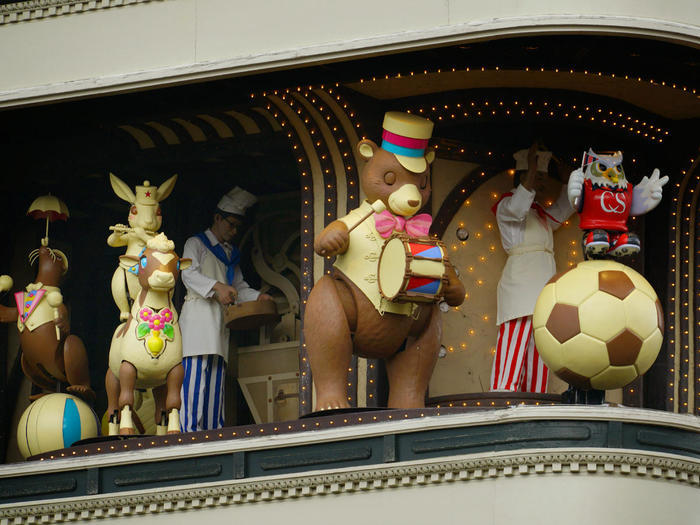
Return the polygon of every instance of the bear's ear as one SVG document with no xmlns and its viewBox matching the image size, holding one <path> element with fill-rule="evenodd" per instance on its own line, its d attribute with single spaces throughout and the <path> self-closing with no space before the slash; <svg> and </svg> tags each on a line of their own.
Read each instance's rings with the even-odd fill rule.
<svg viewBox="0 0 700 525">
<path fill-rule="evenodd" d="M 430 164 L 434 161 L 435 157 L 435 151 L 431 149 L 431 150 L 426 153 L 425 156 L 425 160 L 426 160 L 428 164 Z"/>
<path fill-rule="evenodd" d="M 366 161 L 370 160 L 374 155 L 378 147 L 374 142 L 368 139 L 363 139 L 358 143 L 357 148 L 360 155 Z"/>
</svg>

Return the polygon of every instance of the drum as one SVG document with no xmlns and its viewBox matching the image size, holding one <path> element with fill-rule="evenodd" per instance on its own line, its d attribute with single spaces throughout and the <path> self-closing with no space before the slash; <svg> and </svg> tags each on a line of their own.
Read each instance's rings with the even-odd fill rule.
<svg viewBox="0 0 700 525">
<path fill-rule="evenodd" d="M 443 289 L 447 283 L 446 271 L 447 257 L 445 245 L 441 241 L 432 239 L 416 239 L 410 238 L 405 234 L 396 234 L 385 242 L 380 255 L 378 269 L 378 282 L 380 293 L 385 299 L 400 303 L 413 302 L 425 302 L 429 303 L 438 302 L 441 298 Z"/>
<path fill-rule="evenodd" d="M 248 330 L 258 328 L 264 325 L 277 323 L 281 317 L 277 311 L 276 302 L 268 300 L 261 301 L 250 301 L 228 306 L 225 311 L 225 325 L 231 330 Z"/>
</svg>

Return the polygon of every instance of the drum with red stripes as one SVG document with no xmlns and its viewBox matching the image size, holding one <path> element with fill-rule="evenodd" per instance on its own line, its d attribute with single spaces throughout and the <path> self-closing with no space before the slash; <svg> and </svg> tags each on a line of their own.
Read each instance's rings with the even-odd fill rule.
<svg viewBox="0 0 700 525">
<path fill-rule="evenodd" d="M 445 246 L 441 241 L 432 239 L 413 239 L 402 233 L 394 235 L 385 242 L 379 259 L 378 276 L 379 289 L 383 298 L 396 302 L 437 302 L 443 297 L 443 290 L 447 282 L 446 273 L 447 254 Z"/>
</svg>

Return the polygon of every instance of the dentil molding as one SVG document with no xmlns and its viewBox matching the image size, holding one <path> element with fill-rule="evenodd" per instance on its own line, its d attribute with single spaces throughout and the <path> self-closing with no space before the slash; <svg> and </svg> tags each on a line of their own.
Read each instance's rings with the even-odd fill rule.
<svg viewBox="0 0 700 525">
<path fill-rule="evenodd" d="M 446 461 L 429 460 L 415 463 L 304 475 L 294 474 L 276 478 L 226 482 L 205 487 L 190 486 L 178 489 L 125 494 L 84 497 L 71 502 L 51 503 L 18 503 L 0 509 L 0 525 L 20 525 L 36 523 L 57 523 L 83 521 L 104 518 L 146 515 L 272 501 L 294 498 L 390 489 L 420 485 L 463 482 L 541 474 L 595 475 L 642 478 L 700 486 L 700 461 L 650 453 L 605 449 L 607 450 L 534 452 L 487 454 L 480 457 L 456 458 Z"/>
<path fill-rule="evenodd" d="M 153 2 L 157 0 L 31 0 L 0 5 L 0 25 L 10 23 L 23 22 L 51 17 L 102 9 Z"/>
</svg>

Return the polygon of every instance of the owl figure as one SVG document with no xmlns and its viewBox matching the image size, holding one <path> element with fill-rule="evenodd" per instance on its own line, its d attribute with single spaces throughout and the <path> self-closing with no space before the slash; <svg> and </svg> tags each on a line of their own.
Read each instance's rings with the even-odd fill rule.
<svg viewBox="0 0 700 525">
<path fill-rule="evenodd" d="M 591 149 L 583 155 L 582 166 L 571 174 L 567 189 L 570 202 L 580 215 L 580 227 L 583 231 L 582 245 L 587 258 L 620 257 L 637 253 L 640 249 L 639 237 L 634 233 L 628 231 L 627 222 L 629 216 L 642 215 L 655 208 L 662 199 L 662 187 L 668 180 L 668 176 L 660 177 L 659 169 L 654 169 L 650 178 L 645 176 L 635 187 L 627 181 L 622 164 L 623 156 L 621 151 L 603 154 L 597 154 Z"/>
</svg>

